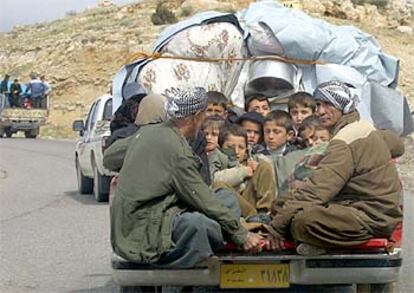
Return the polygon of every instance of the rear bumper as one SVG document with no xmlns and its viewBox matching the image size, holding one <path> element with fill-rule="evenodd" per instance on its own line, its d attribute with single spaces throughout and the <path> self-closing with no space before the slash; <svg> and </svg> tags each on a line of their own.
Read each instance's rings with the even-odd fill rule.
<svg viewBox="0 0 414 293">
<path fill-rule="evenodd" d="M 41 121 L 2 121 L 0 124 L 0 126 L 4 128 L 9 127 L 10 127 L 12 131 L 27 130 L 29 130 L 36 129 L 45 124 L 45 122 Z"/>
<path fill-rule="evenodd" d="M 400 248 L 392 253 L 336 255 L 334 254 L 315 257 L 305 257 L 297 255 L 291 255 L 229 256 L 221 256 L 213 265 L 208 268 L 186 269 L 156 269 L 138 265 L 124 261 L 115 254 L 112 258 L 112 272 L 114 280 L 121 286 L 145 286 L 166 285 L 189 286 L 220 286 L 220 263 L 252 263 L 256 264 L 273 263 L 289 263 L 290 269 L 290 281 L 292 285 L 356 284 L 390 283 L 397 280 L 402 261 Z"/>
</svg>

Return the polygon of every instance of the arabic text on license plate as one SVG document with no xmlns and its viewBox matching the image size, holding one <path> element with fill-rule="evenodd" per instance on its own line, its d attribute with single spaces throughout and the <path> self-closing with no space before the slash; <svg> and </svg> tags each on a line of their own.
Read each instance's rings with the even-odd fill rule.
<svg viewBox="0 0 414 293">
<path fill-rule="evenodd" d="M 286 288 L 290 286 L 290 279 L 289 264 L 222 264 L 220 268 L 220 287 L 223 288 Z"/>
</svg>

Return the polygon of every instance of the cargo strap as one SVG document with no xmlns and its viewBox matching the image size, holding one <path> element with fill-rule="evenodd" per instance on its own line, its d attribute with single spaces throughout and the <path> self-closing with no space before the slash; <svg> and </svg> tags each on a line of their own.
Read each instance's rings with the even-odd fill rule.
<svg viewBox="0 0 414 293">
<path fill-rule="evenodd" d="M 252 61 L 265 60 L 278 61 L 289 64 L 293 64 L 312 65 L 319 64 L 321 65 L 328 63 L 323 61 L 317 60 L 311 60 L 293 59 L 285 58 L 280 56 L 272 55 L 254 56 L 250 57 L 228 58 L 218 58 L 196 57 L 174 56 L 169 55 L 165 55 L 158 52 L 150 54 L 143 52 L 137 52 L 129 56 L 126 63 L 130 63 L 136 60 L 141 59 L 153 60 L 162 59 L 182 60 L 186 61 L 209 62 L 222 62 L 245 61 Z"/>
</svg>

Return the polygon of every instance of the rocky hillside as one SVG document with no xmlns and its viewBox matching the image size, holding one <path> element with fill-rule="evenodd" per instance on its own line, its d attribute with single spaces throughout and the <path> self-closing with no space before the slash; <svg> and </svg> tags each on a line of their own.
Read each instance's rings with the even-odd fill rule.
<svg viewBox="0 0 414 293">
<path fill-rule="evenodd" d="M 18 26 L 8 33 L 0 33 L 0 74 L 9 73 L 13 78 L 17 77 L 23 82 L 28 80 L 30 72 L 43 73 L 53 89 L 49 122 L 41 131 L 41 135 L 47 137 L 72 137 L 76 135 L 71 130 L 71 124 L 74 119 L 84 118 L 91 102 L 98 96 L 108 91 L 112 75 L 121 67 L 132 53 L 139 51 L 148 51 L 151 45 L 165 25 L 152 25 L 151 16 L 155 11 L 158 1 L 145 1 L 121 7 L 113 6 L 106 0 L 104 5 L 79 13 L 70 13 L 65 17 L 56 21 L 28 26 Z M 407 0 L 391 1 L 382 0 L 360 1 L 310 0 L 298 1 L 278 1 L 306 11 L 334 23 L 355 25 L 372 34 L 378 39 L 386 52 L 401 58 L 400 89 L 410 98 L 410 103 L 414 105 L 414 42 L 412 15 L 412 1 Z M 199 11 L 206 10 L 235 11 L 247 6 L 251 1 L 186 0 L 165 1 L 164 6 L 175 14 L 179 21 Z"/>
</svg>

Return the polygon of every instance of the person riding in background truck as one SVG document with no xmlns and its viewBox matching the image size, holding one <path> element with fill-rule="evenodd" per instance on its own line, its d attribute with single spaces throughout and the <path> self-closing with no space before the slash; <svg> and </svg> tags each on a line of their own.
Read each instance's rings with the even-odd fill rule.
<svg viewBox="0 0 414 293">
<path fill-rule="evenodd" d="M 18 79 L 14 79 L 14 82 L 11 84 L 10 89 L 11 101 L 10 106 L 13 107 L 20 107 L 21 103 L 20 99 L 22 91 L 22 89 L 21 85 L 18 81 Z"/>
<path fill-rule="evenodd" d="M 8 85 L 10 76 L 7 73 L 4 77 L 4 78 L 0 84 L 0 94 L 3 94 L 5 99 L 6 99 L 6 105 L 10 104 L 9 103 L 9 90 Z"/>
<path fill-rule="evenodd" d="M 247 251 L 260 250 L 260 236 L 246 231 L 239 222 L 240 210 L 234 195 L 226 189 L 210 190 L 200 175 L 200 160 L 194 153 L 188 142 L 195 138 L 205 117 L 207 106 L 207 94 L 203 88 L 185 89 L 171 88 L 164 93 L 167 99 L 165 107 L 170 118 L 167 122 L 142 127 L 131 140 L 128 146 L 111 205 L 111 241 L 114 251 L 120 256 L 130 261 L 167 267 L 190 268 L 199 264 L 225 245 L 223 232 L 235 243 Z M 104 152 L 104 166 L 112 171 L 114 166 L 119 166 L 119 162 L 108 159 L 114 145 Z"/>
<path fill-rule="evenodd" d="M 41 108 L 45 109 L 47 108 L 47 104 L 48 98 L 52 90 L 52 89 L 49 83 L 45 80 L 45 76 L 43 74 L 40 78 L 41 82 L 43 83 L 45 87 L 45 91 L 44 96 L 41 103 Z"/>
<path fill-rule="evenodd" d="M 31 75 L 31 80 L 27 85 L 26 93 L 30 91 L 30 98 L 32 102 L 33 106 L 33 108 L 42 108 L 43 99 L 45 98 L 46 87 L 44 83 L 39 79 L 38 80 L 37 76 L 34 74 Z"/>
<path fill-rule="evenodd" d="M 313 95 L 317 105 L 316 113 L 320 118 L 321 124 L 329 128 L 333 136 L 327 147 L 326 154 L 310 177 L 305 181 L 305 185 L 293 193 L 292 197 L 281 206 L 273 210 L 274 217 L 271 226 L 274 230 L 269 246 L 276 250 L 280 248 L 282 240 L 289 236 L 298 243 L 297 252 L 304 255 L 315 255 L 322 254 L 331 248 L 345 248 L 361 244 L 374 237 L 385 238 L 390 237 L 395 228 L 402 220 L 400 205 L 402 189 L 396 168 L 391 159 L 400 156 L 404 153 L 404 146 L 400 138 L 390 130 L 376 130 L 371 123 L 360 118 L 356 108 L 356 99 L 352 94 L 348 86 L 338 81 L 329 81 L 318 86 Z"/>
</svg>

